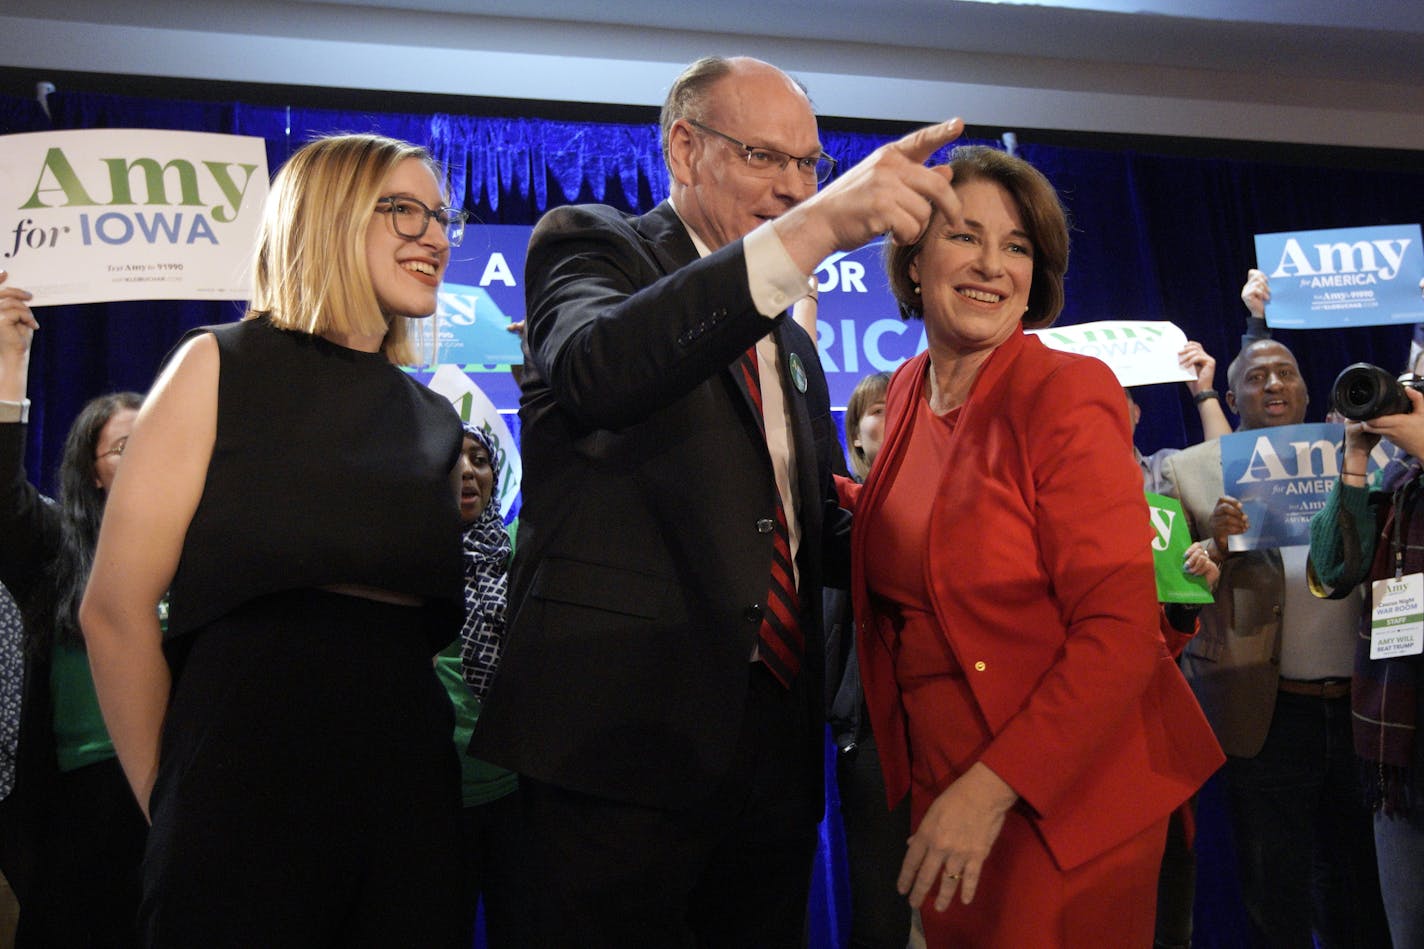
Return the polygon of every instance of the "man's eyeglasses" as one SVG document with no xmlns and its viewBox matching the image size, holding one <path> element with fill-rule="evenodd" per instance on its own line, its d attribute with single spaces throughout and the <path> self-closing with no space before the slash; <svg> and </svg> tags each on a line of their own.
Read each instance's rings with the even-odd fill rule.
<svg viewBox="0 0 1424 949">
<path fill-rule="evenodd" d="M 736 146 L 744 152 L 748 169 L 756 176 L 768 178 L 774 177 L 787 167 L 789 163 L 795 163 L 796 170 L 805 180 L 819 184 L 827 180 L 836 166 L 836 160 L 823 152 L 815 156 L 797 157 L 769 147 L 748 145 L 735 138 L 692 119 L 688 119 L 689 124 L 702 131 L 721 138 Z"/>
<path fill-rule="evenodd" d="M 461 244 L 468 215 L 465 211 L 453 207 L 429 208 L 414 198 L 397 196 L 378 198 L 376 212 L 389 214 L 395 231 L 399 236 L 409 239 L 419 239 L 425 234 L 431 219 L 439 221 L 451 246 L 456 247 Z"/>
</svg>

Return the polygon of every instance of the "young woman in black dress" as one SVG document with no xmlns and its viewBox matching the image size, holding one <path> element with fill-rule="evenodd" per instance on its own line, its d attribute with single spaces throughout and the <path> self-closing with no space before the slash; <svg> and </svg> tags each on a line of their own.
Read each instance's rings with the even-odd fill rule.
<svg viewBox="0 0 1424 949">
<path fill-rule="evenodd" d="M 465 216 L 448 206 L 435 165 L 423 149 L 379 136 L 321 138 L 298 151 L 275 178 L 258 245 L 251 307 L 244 321 L 191 333 L 162 372 L 137 422 L 111 497 L 81 615 L 100 703 L 126 776 L 151 821 L 141 918 L 148 946 L 456 946 L 461 941 L 457 765 L 450 739 L 452 719 L 430 658 L 457 634 L 463 606 L 455 469 L 463 433 L 450 405 L 397 368 L 410 354 L 406 322 L 435 312 L 436 292 Z M 169 591 L 169 628 L 160 633 L 153 607 Z"/>
</svg>

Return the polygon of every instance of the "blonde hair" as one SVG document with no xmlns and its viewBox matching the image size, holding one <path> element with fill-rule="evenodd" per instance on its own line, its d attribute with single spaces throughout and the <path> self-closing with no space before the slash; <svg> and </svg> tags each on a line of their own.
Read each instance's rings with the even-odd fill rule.
<svg viewBox="0 0 1424 949">
<path fill-rule="evenodd" d="M 867 458 L 864 448 L 855 445 L 855 440 L 859 433 L 859 423 L 873 403 L 885 401 L 891 374 L 887 372 L 877 372 L 864 377 L 857 383 L 848 400 L 844 417 L 846 440 L 851 470 L 857 480 L 863 482 L 868 476 L 871 460 Z"/>
<path fill-rule="evenodd" d="M 387 317 L 381 310 L 368 269 L 365 248 L 370 216 L 387 176 L 404 160 L 418 158 L 440 182 L 444 177 L 426 148 L 375 134 L 326 136 L 308 143 L 291 156 L 276 175 L 265 207 L 253 267 L 253 290 L 246 319 L 266 317 L 274 326 L 316 335 L 328 332 L 363 335 L 384 335 L 381 350 L 395 364 L 413 364 L 417 357 L 406 316 Z"/>
</svg>

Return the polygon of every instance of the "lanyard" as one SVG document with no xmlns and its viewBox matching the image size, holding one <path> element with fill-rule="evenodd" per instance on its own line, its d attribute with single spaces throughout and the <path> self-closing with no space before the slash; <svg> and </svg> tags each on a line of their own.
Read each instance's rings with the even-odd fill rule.
<svg viewBox="0 0 1424 949">
<path fill-rule="evenodd" d="M 1403 577 L 1405 550 L 1424 550 L 1424 546 L 1404 544 L 1403 525 L 1406 519 L 1405 504 L 1413 502 L 1415 491 L 1411 490 L 1418 486 L 1419 476 L 1407 481 L 1394 491 L 1392 502 L 1391 546 L 1395 570 L 1395 580 Z"/>
</svg>

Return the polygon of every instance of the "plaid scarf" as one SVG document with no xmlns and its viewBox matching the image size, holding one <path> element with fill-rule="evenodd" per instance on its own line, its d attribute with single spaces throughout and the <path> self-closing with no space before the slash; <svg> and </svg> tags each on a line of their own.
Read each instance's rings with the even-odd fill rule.
<svg viewBox="0 0 1424 949">
<path fill-rule="evenodd" d="M 1416 784 L 1424 770 L 1418 766 L 1417 726 L 1422 716 L 1419 703 L 1424 693 L 1418 686 L 1420 655 L 1374 660 L 1369 657 L 1371 609 L 1367 604 L 1356 645 L 1352 698 L 1354 749 L 1367 768 L 1367 802 L 1388 814 L 1407 813 L 1420 791 Z M 1395 517 L 1401 517 L 1401 542 L 1404 546 L 1403 571 L 1407 574 L 1424 571 L 1424 510 L 1420 510 L 1420 477 L 1406 479 L 1392 494 L 1382 494 L 1376 523 L 1381 523 L 1370 580 L 1394 577 Z"/>
<path fill-rule="evenodd" d="M 480 442 L 488 452 L 495 471 L 490 500 L 474 523 L 463 531 L 462 544 L 464 561 L 466 618 L 461 631 L 461 675 L 479 700 L 483 701 L 497 670 L 503 644 L 507 601 L 507 567 L 511 552 L 511 543 L 499 511 L 497 456 L 493 442 L 486 433 L 467 424 L 464 433 Z"/>
</svg>

